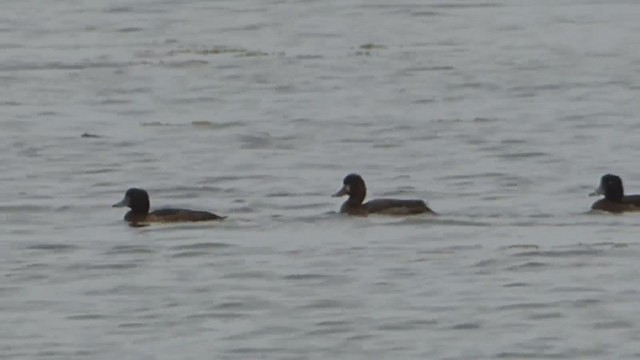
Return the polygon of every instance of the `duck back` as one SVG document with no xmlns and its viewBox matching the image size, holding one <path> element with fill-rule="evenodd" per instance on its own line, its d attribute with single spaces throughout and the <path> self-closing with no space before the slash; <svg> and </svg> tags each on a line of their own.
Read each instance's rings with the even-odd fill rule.
<svg viewBox="0 0 640 360">
<path fill-rule="evenodd" d="M 374 213 L 394 215 L 408 215 L 426 213 L 430 213 L 435 214 L 426 204 L 423 200 L 411 200 L 389 199 L 376 199 L 367 202 L 362 206 L 370 213 Z"/>
</svg>

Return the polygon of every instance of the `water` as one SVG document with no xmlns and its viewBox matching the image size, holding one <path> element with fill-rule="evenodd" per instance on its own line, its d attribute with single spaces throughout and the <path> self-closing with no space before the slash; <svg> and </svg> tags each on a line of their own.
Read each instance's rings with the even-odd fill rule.
<svg viewBox="0 0 640 360">
<path fill-rule="evenodd" d="M 637 276 L 640 271 L 636 217 L 585 214 L 594 199 L 586 197 L 606 171 L 621 175 L 630 192 L 640 191 L 640 171 L 636 167 L 640 87 L 639 4 L 632 1 L 429 1 L 170 1 L 69 2 L 4 1 L 0 24 L 0 163 L 3 169 L 0 179 L 0 352 L 2 359 L 373 359 L 507 359 L 544 358 L 571 359 L 636 358 L 640 355 Z M 367 182 L 370 197 L 423 198 L 441 217 L 353 219 L 335 215 L 341 201 L 329 197 L 347 173 L 360 172 Z M 230 216 L 224 223 L 130 228 L 122 221 L 124 210 L 111 208 L 132 185 L 149 189 L 153 206 L 185 206 Z"/>
</svg>

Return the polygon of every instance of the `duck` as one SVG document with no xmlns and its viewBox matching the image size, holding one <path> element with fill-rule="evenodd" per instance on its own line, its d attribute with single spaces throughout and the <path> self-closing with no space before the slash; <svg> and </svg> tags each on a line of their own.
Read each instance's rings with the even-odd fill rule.
<svg viewBox="0 0 640 360">
<path fill-rule="evenodd" d="M 619 213 L 636 211 L 640 211 L 640 195 L 624 195 L 624 191 L 622 179 L 618 176 L 613 174 L 606 174 L 601 177 L 600 183 L 597 189 L 588 195 L 593 196 L 604 195 L 604 198 L 599 200 L 592 204 L 591 209 L 614 213 Z"/>
<path fill-rule="evenodd" d="M 351 215 L 364 216 L 371 214 L 400 215 L 410 215 L 427 213 L 436 215 L 436 213 L 428 207 L 426 203 L 422 200 L 378 199 L 371 200 L 363 203 L 366 196 L 366 186 L 364 181 L 360 174 L 352 173 L 343 178 L 343 187 L 331 196 L 336 197 L 340 197 L 348 195 L 348 199 L 343 203 L 340 209 L 340 213 Z"/>
<path fill-rule="evenodd" d="M 149 194 L 146 190 L 138 188 L 129 188 L 126 192 L 124 198 L 119 202 L 113 205 L 113 207 L 129 207 L 131 210 L 124 215 L 124 220 L 134 224 L 144 223 L 165 222 L 191 222 L 223 220 L 227 216 L 220 216 L 210 212 L 204 211 L 199 211 L 176 208 L 165 208 L 149 212 L 150 206 Z"/>
</svg>

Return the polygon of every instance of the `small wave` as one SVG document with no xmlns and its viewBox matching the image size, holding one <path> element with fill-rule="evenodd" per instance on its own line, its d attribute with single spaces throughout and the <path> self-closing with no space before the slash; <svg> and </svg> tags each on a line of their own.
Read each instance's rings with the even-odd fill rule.
<svg viewBox="0 0 640 360">
<path fill-rule="evenodd" d="M 517 310 L 538 309 L 543 309 L 548 308 L 553 306 L 557 306 L 557 303 L 515 303 L 517 304 L 512 304 L 504 305 L 496 307 L 496 310 Z"/>
<path fill-rule="evenodd" d="M 563 257 L 586 256 L 600 255 L 605 251 L 594 249 L 574 249 L 576 250 L 555 251 L 551 250 L 547 251 L 533 251 L 517 253 L 511 256 L 526 257 Z"/>
<path fill-rule="evenodd" d="M 197 243 L 182 245 L 171 247 L 171 250 L 197 250 L 214 249 L 225 248 L 235 246 L 227 243 L 207 242 L 208 243 Z"/>
<path fill-rule="evenodd" d="M 89 265 L 84 267 L 85 269 L 94 270 L 123 270 L 132 269 L 138 267 L 138 265 L 134 263 L 107 263 L 105 264 L 101 264 Z"/>
<path fill-rule="evenodd" d="M 309 304 L 302 306 L 302 308 L 309 309 L 338 309 L 353 308 L 354 306 L 347 304 L 343 301 L 338 300 L 334 299 L 318 299 Z"/>
<path fill-rule="evenodd" d="M 203 313 L 194 314 L 186 316 L 186 319 L 208 319 L 206 318 L 213 319 L 236 319 L 250 316 L 248 314 L 236 312 L 207 312 Z"/>
<path fill-rule="evenodd" d="M 263 271 L 245 271 L 241 272 L 234 272 L 226 274 L 225 273 L 222 277 L 226 279 L 263 279 L 271 277 L 272 276 L 268 273 Z"/>
<path fill-rule="evenodd" d="M 116 246 L 114 247 L 110 250 L 105 253 L 109 255 L 122 254 L 147 254 L 154 253 L 154 251 L 146 247 L 139 246 L 123 245 L 121 246 Z"/>
<path fill-rule="evenodd" d="M 292 275 L 287 275 L 283 277 L 286 280 L 324 280 L 333 278 L 332 276 L 320 274 L 290 274 Z"/>
<path fill-rule="evenodd" d="M 210 253 L 205 251 L 186 251 L 182 252 L 179 252 L 170 256 L 173 258 L 186 258 L 197 257 L 205 255 L 210 255 Z"/>
<path fill-rule="evenodd" d="M 35 244 L 37 245 L 32 245 L 27 247 L 27 249 L 34 250 L 59 251 L 58 252 L 75 250 L 79 248 L 78 246 L 65 244 Z"/>
<path fill-rule="evenodd" d="M 452 326 L 451 329 L 454 330 L 472 330 L 481 328 L 481 324 L 477 323 L 460 323 L 462 324 L 457 324 Z"/>
</svg>

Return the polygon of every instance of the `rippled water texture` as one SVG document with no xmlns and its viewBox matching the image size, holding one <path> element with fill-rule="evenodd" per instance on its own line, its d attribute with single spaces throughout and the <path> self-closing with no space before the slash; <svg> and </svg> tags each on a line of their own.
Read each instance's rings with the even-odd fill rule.
<svg viewBox="0 0 640 360">
<path fill-rule="evenodd" d="M 62 1 L 6 0 L 0 18 L 0 182 L 0 358 L 5 359 L 623 359 L 640 357 L 638 216 L 585 214 L 594 200 L 586 197 L 605 172 L 621 175 L 630 192 L 640 192 L 637 135 L 640 125 L 640 3 L 633 1 L 257 1 Z M 347 173 L 359 172 L 367 182 L 370 197 L 424 198 L 441 216 L 347 218 L 335 213 L 342 200 L 329 197 Z M 130 228 L 122 220 L 124 210 L 111 208 L 132 185 L 149 190 L 153 207 L 178 206 L 211 210 L 230 217 L 224 223 L 172 225 Z"/>
</svg>

